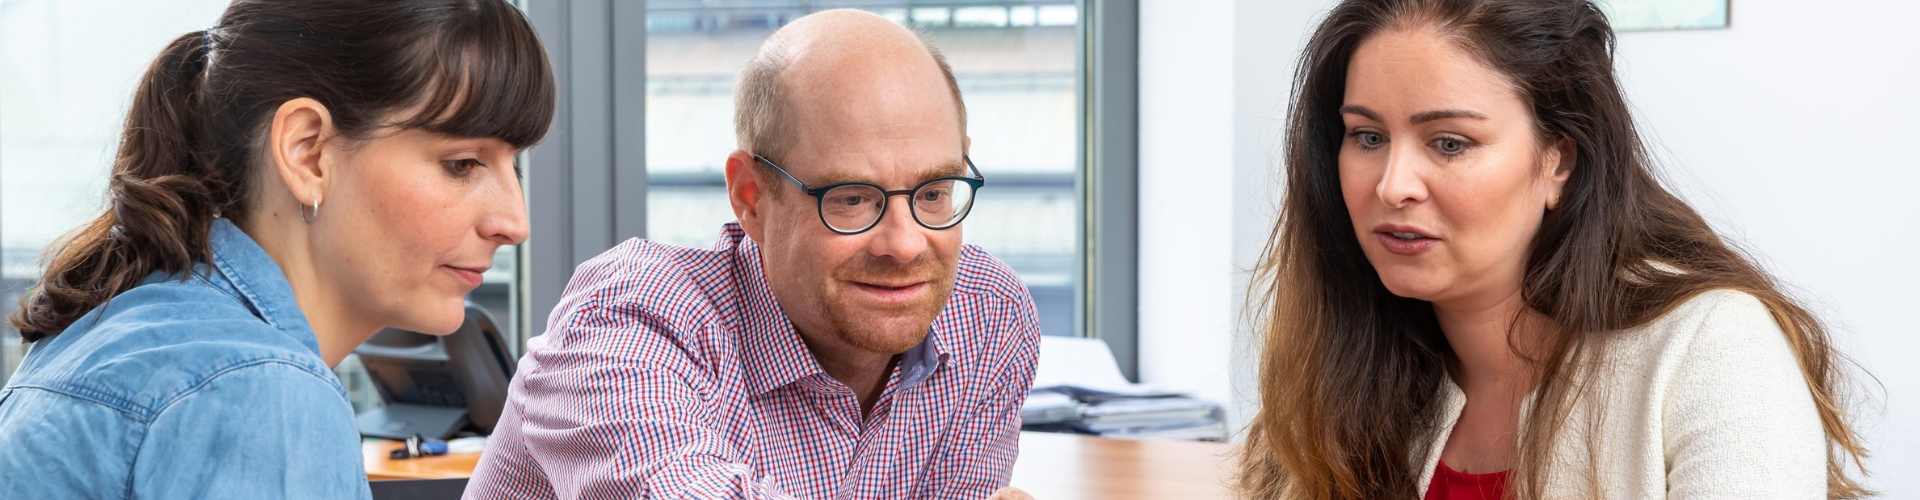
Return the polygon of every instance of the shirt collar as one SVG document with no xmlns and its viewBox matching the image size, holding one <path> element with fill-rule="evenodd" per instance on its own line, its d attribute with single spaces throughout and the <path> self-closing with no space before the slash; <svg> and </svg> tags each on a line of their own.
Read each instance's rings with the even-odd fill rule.
<svg viewBox="0 0 1920 500">
<path fill-rule="evenodd" d="M 802 379 L 824 372 L 778 304 L 766 280 L 763 263 L 757 246 L 736 223 L 728 223 L 722 231 L 720 247 L 733 243 L 736 275 L 735 282 L 743 284 L 742 303 L 744 323 L 742 346 L 751 396 L 757 396 Z M 939 370 L 947 356 L 944 342 L 940 341 L 943 321 L 936 319 L 927 336 L 903 355 L 892 376 L 899 378 L 893 385 L 893 391 L 909 389 L 928 379 Z"/>
<path fill-rule="evenodd" d="M 215 218 L 210 229 L 211 253 L 216 276 L 208 276 L 210 283 L 228 290 L 241 299 L 256 316 L 273 327 L 289 334 L 316 355 L 320 353 L 316 338 L 295 299 L 290 285 L 281 269 L 269 255 L 248 235 L 226 218 Z"/>
<path fill-rule="evenodd" d="M 910 389 L 930 378 L 943 367 L 948 355 L 941 338 L 942 322 L 936 319 L 934 325 L 930 326 L 928 334 L 921 343 L 917 344 L 902 355 L 896 374 L 899 379 L 895 391 Z"/>
</svg>

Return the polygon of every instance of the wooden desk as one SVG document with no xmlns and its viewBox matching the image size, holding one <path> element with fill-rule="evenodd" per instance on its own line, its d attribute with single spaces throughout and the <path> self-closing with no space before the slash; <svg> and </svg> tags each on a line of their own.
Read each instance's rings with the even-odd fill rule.
<svg viewBox="0 0 1920 500">
<path fill-rule="evenodd" d="M 390 440 L 363 440 L 363 463 L 369 480 L 458 478 L 471 476 L 480 458 L 480 453 L 451 454 L 400 460 L 391 459 L 389 453 L 404 446 L 403 442 Z"/>
<path fill-rule="evenodd" d="M 1022 432 L 1021 451 L 1013 470 L 1011 484 L 1029 492 L 1038 500 L 1109 500 L 1187 498 L 1227 498 L 1232 468 L 1231 448 L 1225 444 L 1166 441 L 1137 441 L 1105 439 L 1078 435 Z M 388 459 L 388 453 L 402 445 L 393 441 L 371 441 L 363 444 L 363 458 L 369 479 L 418 479 L 468 477 L 479 460 L 479 454 L 457 454 L 401 460 Z"/>
<path fill-rule="evenodd" d="M 1175 441 L 1118 440 L 1068 434 L 1022 432 L 1021 449 L 1012 474 L 1011 485 L 1026 491 L 1037 500 L 1105 500 L 1189 498 L 1196 499 L 1229 498 L 1228 480 L 1234 472 L 1230 446 L 1225 444 Z"/>
</svg>

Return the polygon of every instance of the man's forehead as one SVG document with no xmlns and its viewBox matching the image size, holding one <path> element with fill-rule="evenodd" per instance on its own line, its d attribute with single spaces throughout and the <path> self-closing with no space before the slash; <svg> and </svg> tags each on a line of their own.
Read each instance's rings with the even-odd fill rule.
<svg viewBox="0 0 1920 500">
<path fill-rule="evenodd" d="M 925 120 L 958 127 L 959 119 L 955 97 L 937 67 L 925 72 L 896 67 L 869 71 L 802 71 L 819 77 L 814 79 L 789 79 L 783 82 L 794 117 L 807 127 L 837 127 L 840 134 L 856 132 L 894 133 L 884 129 L 899 126 L 906 122 Z"/>
<path fill-rule="evenodd" d="M 959 111 L 954 101 L 956 97 L 939 65 L 928 50 L 912 38 L 901 42 L 858 47 L 825 48 L 826 42 L 815 44 L 787 63 L 779 76 L 780 84 L 797 118 L 814 126 L 839 124 L 861 128 L 887 125 L 891 116 L 905 115 L 957 121 Z"/>
<path fill-rule="evenodd" d="M 894 182 L 918 182 L 939 177 L 965 175 L 966 167 L 963 157 L 956 154 L 949 157 L 913 157 L 875 158 L 856 155 L 839 155 L 829 156 L 819 164 L 800 168 L 805 173 L 793 172 L 797 175 L 811 177 L 809 184 L 824 185 L 845 182 L 865 182 L 883 184 Z"/>
<path fill-rule="evenodd" d="M 869 114 L 855 108 L 842 109 L 840 113 L 825 112 L 811 117 L 799 117 L 797 140 L 789 150 L 789 157 L 775 160 L 796 163 L 790 171 L 811 183 L 827 177 L 839 177 L 849 181 L 907 180 L 960 174 L 966 170 L 963 159 L 965 140 L 956 118 L 921 107 L 917 110 L 894 108 L 875 109 Z"/>
</svg>

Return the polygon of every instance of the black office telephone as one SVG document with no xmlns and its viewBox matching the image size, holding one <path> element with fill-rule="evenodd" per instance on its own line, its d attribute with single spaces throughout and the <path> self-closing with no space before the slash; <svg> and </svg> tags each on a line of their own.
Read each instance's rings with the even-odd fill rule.
<svg viewBox="0 0 1920 500">
<path fill-rule="evenodd" d="M 484 307 L 467 301 L 463 325 L 451 335 L 437 336 L 393 328 L 383 329 L 355 350 L 384 405 L 361 412 L 355 419 L 362 436 L 401 439 L 417 434 L 431 438 L 447 439 L 464 430 L 489 435 L 501 415 L 515 363 L 493 319 Z"/>
</svg>

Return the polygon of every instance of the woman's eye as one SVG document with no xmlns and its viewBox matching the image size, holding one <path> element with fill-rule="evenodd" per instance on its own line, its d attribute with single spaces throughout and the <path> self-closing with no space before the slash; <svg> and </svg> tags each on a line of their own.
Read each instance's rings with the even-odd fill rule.
<svg viewBox="0 0 1920 500">
<path fill-rule="evenodd" d="M 1440 138 L 1433 142 L 1434 146 L 1443 154 L 1451 156 L 1456 155 L 1464 151 L 1466 144 L 1461 140 L 1449 138 Z"/>
<path fill-rule="evenodd" d="M 483 166 L 478 160 L 469 158 L 470 159 L 446 160 L 442 162 L 443 167 L 451 174 L 458 176 L 464 176 L 476 167 Z"/>
<path fill-rule="evenodd" d="M 1366 131 L 1359 131 L 1353 133 L 1356 143 L 1361 147 L 1365 149 L 1372 149 L 1380 147 L 1386 140 L 1384 135 L 1376 132 Z"/>
</svg>

